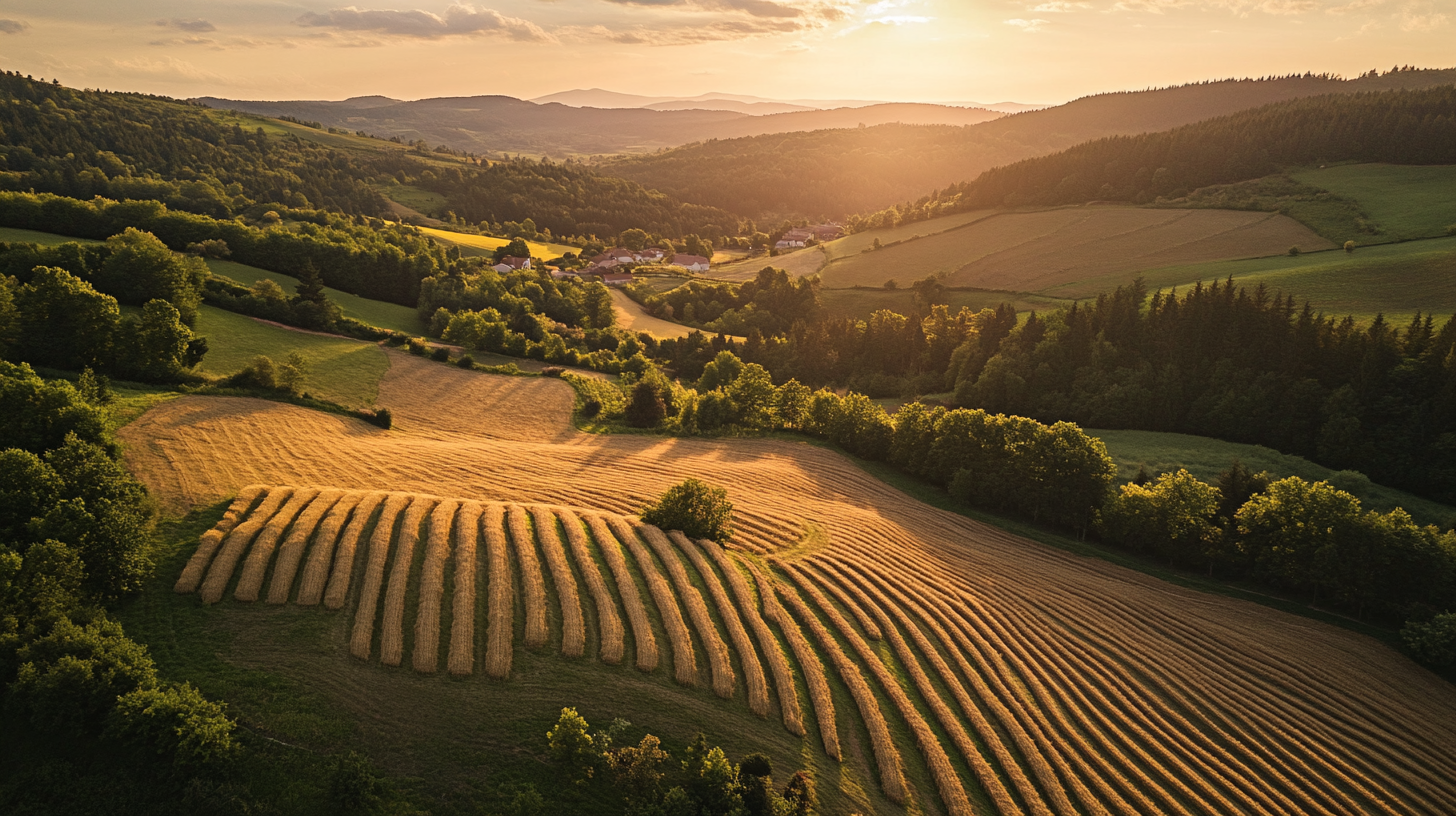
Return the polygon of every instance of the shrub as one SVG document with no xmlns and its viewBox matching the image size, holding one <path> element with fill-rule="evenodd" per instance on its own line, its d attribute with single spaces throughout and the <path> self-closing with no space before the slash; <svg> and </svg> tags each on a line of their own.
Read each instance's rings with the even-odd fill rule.
<svg viewBox="0 0 1456 816">
<path fill-rule="evenodd" d="M 384 429 L 390 429 L 392 426 L 392 415 L 389 409 L 381 407 L 373 410 L 365 409 L 358 410 L 358 416 L 365 421 Z"/>
<path fill-rule="evenodd" d="M 228 718 L 219 704 L 209 701 L 193 685 L 185 684 L 153 688 L 141 688 L 119 697 L 107 725 L 108 736 L 171 761 L 178 770 L 195 771 L 218 766 L 234 754 L 237 746 L 232 736 L 237 723 Z"/>
<path fill-rule="evenodd" d="M 1296 246 L 1291 246 L 1289 249 L 1287 254 L 1290 256 L 1297 256 L 1301 253 L 1300 249 Z"/>
<path fill-rule="evenodd" d="M 565 369 L 560 366 L 547 366 L 541 370 L 540 375 L 548 377 L 559 377 L 564 373 Z"/>
<path fill-rule="evenodd" d="M 449 347 L 441 346 L 433 349 L 429 356 L 432 360 L 440 362 L 448 362 L 450 355 Z"/>
<path fill-rule="evenodd" d="M 471 370 L 474 366 L 475 362 L 472 356 L 468 354 L 464 354 L 456 361 L 456 365 L 463 369 Z"/>
<path fill-rule="evenodd" d="M 1347 240 L 1343 245 L 1344 251 L 1348 253 L 1353 253 L 1357 246 L 1355 241 L 1351 240 Z"/>
<path fill-rule="evenodd" d="M 724 489 L 712 487 L 696 479 L 690 478 L 668 490 L 657 503 L 644 508 L 640 514 L 643 522 L 668 530 L 676 529 L 693 539 L 706 539 L 724 543 L 732 536 L 732 506 Z"/>
<path fill-rule="evenodd" d="M 631 397 L 624 414 L 627 422 L 634 427 L 647 428 L 658 426 L 667 415 L 666 405 L 660 392 L 651 382 L 641 381 L 634 386 Z"/>
<path fill-rule="evenodd" d="M 1436 667 L 1445 667 L 1456 664 L 1456 613 L 1448 613 L 1436 616 L 1428 622 L 1409 621 L 1402 630 L 1402 639 L 1410 653 L 1420 662 Z"/>
<path fill-rule="evenodd" d="M 595 398 L 586 399 L 581 408 L 581 415 L 585 418 L 594 418 L 599 415 L 603 407 L 601 402 Z"/>
</svg>

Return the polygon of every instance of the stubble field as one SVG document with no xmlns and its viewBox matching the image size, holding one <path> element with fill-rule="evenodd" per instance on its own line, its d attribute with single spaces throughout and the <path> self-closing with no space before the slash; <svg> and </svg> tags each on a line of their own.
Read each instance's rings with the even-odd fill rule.
<svg viewBox="0 0 1456 816">
<path fill-rule="evenodd" d="M 956 813 L 1445 813 L 1456 803 L 1456 690 L 1372 639 L 1251 604 L 1192 592 L 1112 565 L 1058 551 L 914 501 L 827 450 L 793 442 L 587 436 L 570 427 L 572 392 L 561 381 L 478 375 L 393 353 L 377 402 L 395 411 L 395 430 L 257 400 L 187 397 L 161 404 L 121 431 L 129 464 L 170 508 L 180 511 L 239 495 L 204 562 L 177 589 L 200 592 L 223 621 L 322 598 L 317 616 L 332 617 L 354 656 L 279 654 L 277 661 L 350 662 L 350 685 L 400 686 L 395 677 L 413 668 L 423 699 L 441 682 L 463 696 L 477 683 L 498 707 L 532 691 L 508 677 L 517 663 L 539 671 L 547 652 L 566 676 L 583 676 L 584 660 L 603 663 L 578 698 L 609 709 L 613 692 L 600 679 L 673 678 L 658 718 L 703 718 L 713 697 L 759 722 L 800 753 L 777 759 L 816 766 L 838 809 Z M 644 527 L 631 516 L 649 499 L 688 475 L 726 486 L 738 509 L 739 533 L 724 552 Z M 462 666 L 467 642 L 473 671 L 458 688 L 444 677 Z M 269 664 L 268 638 L 254 638 L 251 662 Z M 381 728 L 408 731 L 416 725 L 380 711 Z M 347 562 L 349 576 L 336 592 L 330 581 Z M 456 622 L 468 619 L 475 630 L 456 636 Z"/>
</svg>

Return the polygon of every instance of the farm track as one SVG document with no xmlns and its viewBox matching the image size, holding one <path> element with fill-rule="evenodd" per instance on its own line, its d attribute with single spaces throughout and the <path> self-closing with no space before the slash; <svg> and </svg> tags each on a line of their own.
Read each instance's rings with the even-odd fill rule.
<svg viewBox="0 0 1456 816">
<path fill-rule="evenodd" d="M 129 461 L 163 502 L 175 508 L 237 496 L 217 527 L 204 533 L 175 586 L 209 603 L 250 597 L 339 611 L 349 623 L 351 654 L 377 665 L 399 664 L 420 672 L 509 678 L 514 649 L 560 642 L 563 656 L 582 658 L 593 641 L 600 663 L 633 665 L 724 696 L 766 718 L 777 701 L 782 727 L 838 761 L 864 763 L 865 784 L 929 813 L 1066 814 L 1444 814 L 1456 811 L 1456 690 L 1370 639 L 1243 602 L 1192 592 L 1101 562 L 1054 550 L 910 500 L 829 451 L 786 442 L 605 438 L 576 434 L 566 422 L 572 393 L 554 380 L 487 377 L 394 354 L 379 400 L 396 413 L 395 431 L 256 400 L 187 397 L 162 404 L 122 431 Z M 730 487 L 739 532 L 726 549 L 645 526 L 630 514 L 688 474 Z M 658 638 L 664 636 L 673 667 L 661 666 Z M 449 656 L 438 666 L 447 623 Z M 533 646 L 531 605 L 540 602 Z"/>
</svg>

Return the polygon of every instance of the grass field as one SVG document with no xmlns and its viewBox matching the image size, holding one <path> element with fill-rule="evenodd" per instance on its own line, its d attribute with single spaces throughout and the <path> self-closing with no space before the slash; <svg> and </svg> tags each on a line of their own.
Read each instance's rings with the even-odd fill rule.
<svg viewBox="0 0 1456 816">
<path fill-rule="evenodd" d="M 432 218 L 441 218 L 446 214 L 447 202 L 443 195 L 414 186 L 394 182 L 375 186 L 378 192 L 391 200 Z"/>
<path fill-rule="evenodd" d="M 844 289 L 821 289 L 821 301 L 826 314 L 833 317 L 849 317 L 864 319 L 877 310 L 889 309 L 906 315 L 916 310 L 913 291 L 906 288 L 891 290 L 876 288 Z M 947 292 L 948 305 L 953 313 L 963 307 L 978 311 L 984 308 L 994 308 L 1003 303 L 1012 303 L 1019 312 L 1039 311 L 1044 312 L 1068 305 L 1071 301 L 1023 293 L 954 289 Z"/>
<path fill-rule="evenodd" d="M 325 286 L 326 295 L 341 307 L 345 315 L 377 327 L 417 335 L 423 334 L 426 328 L 415 309 L 382 301 L 368 299 Z M 298 284 L 298 280 L 292 276 L 222 260 L 208 260 L 207 264 L 214 274 L 227 277 L 249 286 L 263 278 L 273 279 L 291 296 Z"/>
<path fill-rule="evenodd" d="M 1079 557 L 918 501 L 825 448 L 776 439 L 714 440 L 582 435 L 571 426 L 572 389 L 555 379 L 491 377 L 392 353 L 377 401 L 394 411 L 394 429 L 259 400 L 189 397 L 164 402 L 121 430 L 127 462 L 171 513 L 210 508 L 209 523 L 245 484 L 294 485 L 421 494 L 467 503 L 549 505 L 558 519 L 594 517 L 587 557 L 571 555 L 576 585 L 585 588 L 594 573 L 631 640 L 619 664 L 601 661 L 598 607 L 579 592 L 587 634 L 582 657 L 563 656 L 570 602 L 559 590 L 547 539 L 484 515 L 471 604 L 439 603 L 438 642 L 443 656 L 448 609 L 473 609 L 473 674 L 454 679 L 412 670 L 421 632 L 429 632 L 437 593 L 424 580 L 443 571 L 447 593 L 457 585 L 429 529 L 355 552 L 339 611 L 234 600 L 236 569 L 263 588 L 330 545 L 277 526 L 268 539 L 229 538 L 201 561 L 223 564 L 207 608 L 193 596 L 156 597 L 136 632 L 159 649 L 168 676 L 195 681 L 268 724 L 273 714 L 242 682 L 243 672 L 265 672 L 281 690 L 303 689 L 318 705 L 278 717 L 326 751 L 343 740 L 362 746 L 395 776 L 443 778 L 422 791 L 434 812 L 467 812 L 497 781 L 544 779 L 540 737 L 561 705 L 578 704 L 594 723 L 621 715 L 675 743 L 701 727 L 731 751 L 765 750 L 780 768 L 813 767 L 831 813 L 1296 812 L 1317 799 L 1331 812 L 1437 812 L 1456 797 L 1456 690 L 1372 638 L 1236 598 L 1205 594 L 1094 558 Z M 686 475 L 729 487 L 737 527 L 726 561 L 709 566 L 680 541 L 636 536 L 632 513 Z M 788 662 L 803 735 L 781 717 L 789 684 L 773 681 L 768 716 L 754 716 L 747 680 L 776 656 Z M 177 540 L 164 579 L 177 580 L 195 545 Z M 659 657 L 649 670 L 634 667 L 650 632 Z M 768 640 L 739 638 L 734 615 L 751 631 L 764 621 Z M 525 645 L 544 615 L 546 638 L 538 648 Z M 501 548 L 533 546 L 531 564 Z"/>
<path fill-rule="evenodd" d="M 256 355 L 268 356 L 277 363 L 285 362 L 291 352 L 297 352 L 307 361 L 309 368 L 304 390 L 317 396 L 349 406 L 373 404 L 381 378 L 390 365 L 385 353 L 373 343 L 344 338 L 322 336 L 294 331 L 262 323 L 245 316 L 204 305 L 200 312 L 196 332 L 208 339 L 208 352 L 199 369 L 211 374 L 231 374 L 246 366 Z"/>
<path fill-rule="evenodd" d="M 100 243 L 92 239 L 68 237 L 56 234 L 23 229 L 0 227 L 0 241 L 16 243 L 32 243 L 47 246 L 53 246 L 68 242 L 81 243 Z"/>
<path fill-rule="evenodd" d="M 1183 468 L 1210 485 L 1236 458 L 1253 472 L 1266 471 L 1275 478 L 1297 476 L 1308 481 L 1329 481 L 1338 488 L 1355 494 L 1369 508 L 1384 512 L 1403 506 L 1419 523 L 1445 526 L 1456 519 L 1455 508 L 1372 483 L 1361 474 L 1350 471 L 1334 471 L 1297 456 L 1289 455 L 1261 446 L 1234 443 L 1190 435 L 1144 431 L 1087 429 L 1088 433 L 1103 440 L 1117 465 L 1119 478 L 1130 481 L 1143 467 L 1151 476 Z"/>
<path fill-rule="evenodd" d="M 1382 227 L 1390 238 L 1407 239 L 1447 235 L 1446 229 L 1456 224 L 1456 166 L 1404 166 L 1377 164 L 1363 164 L 1303 170 L 1290 174 L 1300 182 L 1322 188 L 1358 203 L 1371 219 Z"/>
<path fill-rule="evenodd" d="M 713 268 L 706 276 L 716 279 L 735 281 L 744 281 L 753 279 L 762 268 L 770 266 L 787 270 L 790 274 L 801 277 L 818 273 L 828 260 L 819 247 L 809 247 L 781 254 L 777 256 L 757 255 Z"/>
<path fill-rule="evenodd" d="M 421 231 L 443 243 L 461 247 L 463 254 L 488 255 L 499 247 L 509 243 L 510 239 L 454 232 L 448 230 L 426 227 L 420 227 Z M 527 242 L 533 257 L 541 261 L 559 257 L 568 252 L 574 253 L 579 252 L 578 248 L 566 245 L 537 242 Z"/>
<path fill-rule="evenodd" d="M 1352 314 L 1365 320 L 1380 312 L 1393 319 L 1407 318 L 1416 311 L 1442 316 L 1456 313 L 1456 238 L 1441 238 L 1359 248 L 1353 253 L 1334 251 L 1302 255 L 1174 266 L 1142 272 L 1150 290 L 1185 287 L 1197 281 L 1211 282 L 1233 276 L 1238 283 L 1251 287 L 1264 283 L 1271 289 L 1295 294 L 1297 302 L 1308 301 L 1317 309 L 1333 315 Z M 1089 298 L 1127 281 L 1129 275 L 1109 274 L 1049 288 L 1041 294 L 1064 298 Z"/>
</svg>

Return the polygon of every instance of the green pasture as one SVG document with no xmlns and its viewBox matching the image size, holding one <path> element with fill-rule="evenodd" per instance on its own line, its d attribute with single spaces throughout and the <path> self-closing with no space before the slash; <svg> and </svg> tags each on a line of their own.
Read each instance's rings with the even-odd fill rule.
<svg viewBox="0 0 1456 816">
<path fill-rule="evenodd" d="M 415 309 L 388 302 L 369 299 L 335 289 L 325 287 L 327 297 L 342 307 L 344 315 L 380 328 L 416 335 L 423 334 L 426 325 L 419 318 Z M 281 273 L 261 269 L 225 260 L 207 260 L 208 265 L 213 274 L 229 278 L 248 286 L 264 278 L 272 279 L 290 295 L 294 293 L 299 282 L 297 278 Z"/>
<path fill-rule="evenodd" d="M 1102 440 L 1118 467 L 1118 478 L 1129 482 L 1142 467 L 1150 475 L 1184 469 L 1210 485 L 1236 459 L 1253 471 L 1266 471 L 1276 478 L 1297 476 L 1308 481 L 1326 481 L 1357 496 L 1367 508 L 1385 512 L 1401 506 L 1419 523 L 1445 525 L 1456 519 L 1456 508 L 1417 497 L 1404 492 L 1372 483 L 1367 477 L 1354 471 L 1335 471 L 1297 456 L 1285 454 L 1262 446 L 1235 443 L 1191 435 L 1145 431 L 1087 429 L 1087 433 Z"/>
<path fill-rule="evenodd" d="M 101 243 L 93 239 L 69 237 L 50 233 L 24 229 L 0 227 L 0 241 L 15 243 L 29 243 L 47 246 L 55 246 L 65 243 Z"/>
<path fill-rule="evenodd" d="M 880 288 L 826 289 L 819 291 L 825 314 L 832 317 L 866 319 L 875 311 L 888 309 L 903 314 L 910 314 L 918 310 L 914 302 L 914 292 L 907 288 L 888 290 Z M 1010 302 L 1020 314 L 1032 311 L 1045 312 L 1067 305 L 1070 301 L 1030 294 L 985 290 L 957 290 L 947 290 L 948 306 L 953 313 L 964 307 L 977 311 Z"/>
<path fill-rule="evenodd" d="M 257 356 L 266 356 L 278 363 L 286 361 L 291 352 L 298 352 L 308 364 L 308 374 L 303 390 L 316 396 L 348 406 L 370 405 L 377 396 L 379 382 L 390 366 L 386 354 L 376 344 L 352 339 L 311 334 L 272 326 L 242 315 L 209 306 L 202 306 L 195 331 L 208 339 L 208 351 L 200 367 L 203 372 L 221 375 L 231 374 L 243 368 Z"/>
<path fill-rule="evenodd" d="M 1449 227 L 1456 226 L 1456 166 L 1414 166 L 1379 164 L 1361 164 L 1302 170 L 1291 174 L 1297 181 L 1324 189 L 1355 202 L 1393 239 L 1408 239 L 1446 235 Z"/>
</svg>

